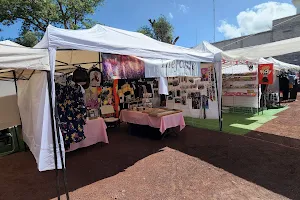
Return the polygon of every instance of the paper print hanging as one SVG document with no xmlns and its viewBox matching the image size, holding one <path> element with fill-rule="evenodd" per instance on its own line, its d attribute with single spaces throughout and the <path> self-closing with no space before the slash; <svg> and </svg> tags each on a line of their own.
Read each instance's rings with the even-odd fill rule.
<svg viewBox="0 0 300 200">
<path fill-rule="evenodd" d="M 201 81 L 209 81 L 209 69 L 207 68 L 201 68 Z"/>
<path fill-rule="evenodd" d="M 196 93 L 192 93 L 192 109 L 200 109 L 201 107 L 201 93 L 199 92 L 194 92 Z"/>
<path fill-rule="evenodd" d="M 89 72 L 90 82 L 90 86 L 93 87 L 99 87 L 101 86 L 102 78 L 102 74 L 100 70 L 101 69 L 96 68 L 92 68 Z"/>
<path fill-rule="evenodd" d="M 274 71 L 273 67 L 273 63 L 271 64 L 259 64 L 258 67 L 258 76 L 259 84 L 273 84 L 273 75 Z"/>
<path fill-rule="evenodd" d="M 99 108 L 98 93 L 98 88 L 96 87 L 89 87 L 89 88 L 85 90 L 85 100 L 87 108 L 92 109 L 97 109 Z"/>
</svg>

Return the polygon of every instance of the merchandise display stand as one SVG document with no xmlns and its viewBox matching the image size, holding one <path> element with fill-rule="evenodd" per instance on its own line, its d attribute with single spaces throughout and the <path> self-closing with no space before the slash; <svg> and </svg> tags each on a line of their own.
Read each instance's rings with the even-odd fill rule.
<svg viewBox="0 0 300 200">
<path fill-rule="evenodd" d="M 238 113 L 242 112 L 243 113 L 254 113 L 259 111 L 260 99 L 260 88 L 258 84 L 257 77 L 257 72 L 246 72 L 248 73 L 230 74 L 223 74 L 223 107 L 229 107 L 230 112 Z M 256 96 L 258 100 L 256 102 Z"/>
</svg>

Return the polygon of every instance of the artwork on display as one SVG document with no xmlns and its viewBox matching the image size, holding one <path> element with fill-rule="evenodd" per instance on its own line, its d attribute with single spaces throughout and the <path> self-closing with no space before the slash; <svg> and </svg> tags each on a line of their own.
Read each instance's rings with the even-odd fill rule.
<svg viewBox="0 0 300 200">
<path fill-rule="evenodd" d="M 200 92 L 196 92 L 192 94 L 192 109 L 200 109 L 201 107 L 201 94 Z"/>
<path fill-rule="evenodd" d="M 181 98 L 175 98 L 175 103 L 177 104 L 181 104 Z"/>
<path fill-rule="evenodd" d="M 100 96 L 101 101 L 101 105 L 114 105 L 114 101 L 113 86 L 113 81 L 105 81 L 103 84 L 103 85 Z"/>
<path fill-rule="evenodd" d="M 102 74 L 99 69 L 95 68 L 96 69 L 92 69 L 89 71 L 90 81 L 90 86 L 93 87 L 100 87 L 101 85 L 102 78 Z"/>
<path fill-rule="evenodd" d="M 89 87 L 89 88 L 85 90 L 85 97 L 86 107 L 90 109 L 97 109 L 99 108 L 98 93 L 98 88 L 96 87 Z"/>
<path fill-rule="evenodd" d="M 187 105 L 187 97 L 186 96 L 182 96 L 182 97 L 181 101 L 182 105 Z"/>
<path fill-rule="evenodd" d="M 209 81 L 209 68 L 201 68 L 201 80 L 204 81 Z"/>
<path fill-rule="evenodd" d="M 202 109 L 209 109 L 209 101 L 207 100 L 210 100 L 206 97 L 208 96 L 202 95 Z"/>
<path fill-rule="evenodd" d="M 176 96 L 179 97 L 181 96 L 181 91 L 179 90 L 176 91 Z"/>
<path fill-rule="evenodd" d="M 214 70 L 213 65 L 203 64 L 206 69 L 207 75 L 207 81 L 203 81 L 201 77 L 174 77 L 168 78 L 169 95 L 167 98 L 167 107 L 171 109 L 179 109 L 183 111 L 184 115 L 189 117 L 196 118 L 204 118 L 208 115 L 210 119 L 215 119 L 215 113 L 218 108 L 216 103 L 217 99 L 216 92 L 215 82 L 210 80 L 214 80 L 212 74 L 214 75 Z"/>
<path fill-rule="evenodd" d="M 180 83 L 179 79 L 174 79 L 172 83 L 173 86 L 175 87 L 179 85 Z"/>
<path fill-rule="evenodd" d="M 144 61 L 136 57 L 132 56 L 121 55 L 111 54 L 107 54 L 103 53 L 102 55 L 103 65 L 103 72 L 104 78 L 105 80 L 116 79 L 135 79 L 144 78 L 145 76 L 145 65 Z"/>
<path fill-rule="evenodd" d="M 273 63 L 269 64 L 259 64 L 258 67 L 258 78 L 259 84 L 266 84 L 268 85 L 273 84 L 273 75 L 274 71 L 273 67 Z"/>
</svg>

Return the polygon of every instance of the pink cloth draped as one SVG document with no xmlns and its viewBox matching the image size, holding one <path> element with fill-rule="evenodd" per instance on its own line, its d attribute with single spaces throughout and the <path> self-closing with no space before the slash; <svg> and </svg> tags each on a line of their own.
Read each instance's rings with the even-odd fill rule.
<svg viewBox="0 0 300 200">
<path fill-rule="evenodd" d="M 105 123 L 103 118 L 99 118 L 97 119 L 91 120 L 87 120 L 86 124 L 84 127 L 84 133 L 86 137 L 87 138 L 78 143 L 71 144 L 70 148 L 67 152 L 73 151 L 77 149 L 87 147 L 95 144 L 100 142 L 109 143 L 107 134 L 106 129 L 107 127 Z"/>
<path fill-rule="evenodd" d="M 143 125 L 147 125 L 154 128 L 159 128 L 161 133 L 163 133 L 169 128 L 180 126 L 180 130 L 181 130 L 185 127 L 185 123 L 184 118 L 182 113 L 178 113 L 161 117 L 152 117 L 145 113 L 139 112 L 138 111 L 122 110 L 120 116 L 120 120 L 124 122 L 135 124 Z"/>
</svg>

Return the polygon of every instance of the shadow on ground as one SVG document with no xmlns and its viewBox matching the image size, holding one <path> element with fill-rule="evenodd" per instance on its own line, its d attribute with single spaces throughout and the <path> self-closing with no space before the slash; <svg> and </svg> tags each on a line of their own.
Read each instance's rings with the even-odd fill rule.
<svg viewBox="0 0 300 200">
<path fill-rule="evenodd" d="M 292 199 L 300 199 L 300 193 L 299 189 L 300 185 L 300 150 L 293 147 L 300 147 L 300 141 L 295 139 L 288 138 L 252 131 L 249 136 L 245 136 L 231 135 L 197 128 L 187 127 L 180 133 L 178 137 L 169 136 L 163 140 L 153 140 L 127 135 L 125 127 L 120 130 L 114 130 L 109 132 L 110 144 L 103 146 L 99 144 L 72 152 L 67 154 L 66 162 L 67 163 L 69 191 L 73 191 L 124 171 L 124 170 L 133 165 L 138 161 L 160 151 L 165 147 L 171 148 L 200 159 L 233 174 L 241 178 L 254 183 L 276 193 Z M 55 183 L 55 174 L 53 171 L 47 172 L 38 172 L 34 159 L 30 152 L 23 152 L 0 158 L 0 176 L 2 180 L 0 184 L 1 191 L 0 195 L 0 199 L 26 199 L 37 200 L 50 199 L 56 197 Z M 278 145 L 281 143 L 288 146 Z M 264 138 L 260 137 L 264 134 Z M 266 141 L 260 139 L 266 139 Z"/>
</svg>

